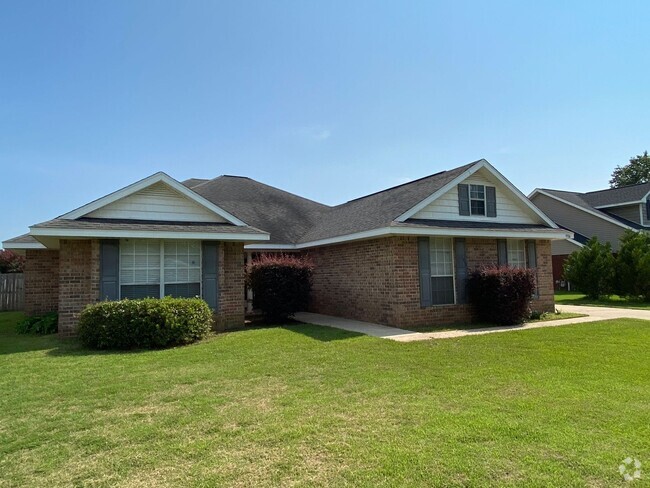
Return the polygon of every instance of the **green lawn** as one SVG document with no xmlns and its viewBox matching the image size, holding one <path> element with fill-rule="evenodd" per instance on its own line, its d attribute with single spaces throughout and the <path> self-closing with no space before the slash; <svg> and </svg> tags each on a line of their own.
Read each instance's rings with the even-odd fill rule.
<svg viewBox="0 0 650 488">
<path fill-rule="evenodd" d="M 563 305 L 585 305 L 626 308 L 637 309 L 650 310 L 650 303 L 626 298 L 613 295 L 606 299 L 593 300 L 588 298 L 584 294 L 576 292 L 558 291 L 555 294 L 555 298 L 556 304 Z"/>
<path fill-rule="evenodd" d="M 622 320 L 435 341 L 399 343 L 328 328 L 305 325 L 254 329 L 218 335 L 194 346 L 152 352 L 96 353 L 52 337 L 21 337 L 12 333 L 18 314 L 0 314 L 0 486 L 202 486 L 622 486 L 618 465 L 627 455 L 639 458 L 650 469 L 650 362 L 648 356 L 650 321 Z M 632 486 L 648 486 L 645 478 Z"/>
</svg>

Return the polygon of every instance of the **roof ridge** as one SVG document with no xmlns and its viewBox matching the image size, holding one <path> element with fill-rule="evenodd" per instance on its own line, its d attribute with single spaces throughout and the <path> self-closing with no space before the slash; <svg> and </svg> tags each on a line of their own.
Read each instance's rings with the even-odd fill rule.
<svg viewBox="0 0 650 488">
<path fill-rule="evenodd" d="M 604 192 L 619 190 L 627 189 L 632 187 L 644 185 L 650 185 L 650 182 L 645 182 L 643 183 L 638 183 L 629 185 L 625 185 L 620 187 L 610 188 L 600 190 L 596 190 L 584 193 L 586 194 L 590 194 Z"/>
</svg>

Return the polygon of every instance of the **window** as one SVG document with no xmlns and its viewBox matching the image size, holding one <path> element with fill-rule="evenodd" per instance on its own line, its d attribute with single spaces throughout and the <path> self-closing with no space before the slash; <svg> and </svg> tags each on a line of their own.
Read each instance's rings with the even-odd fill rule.
<svg viewBox="0 0 650 488">
<path fill-rule="evenodd" d="M 486 215 L 485 187 L 484 185 L 477 185 L 471 184 L 469 193 L 470 199 L 470 215 Z"/>
<path fill-rule="evenodd" d="M 453 242 L 452 238 L 430 238 L 430 258 L 431 276 L 432 304 L 436 305 L 449 304 L 454 304 L 455 302 Z"/>
<path fill-rule="evenodd" d="M 197 241 L 168 240 L 164 241 L 143 239 L 122 239 L 120 243 L 120 297 L 133 299 L 149 297 L 159 298 L 165 296 L 186 297 L 201 296 L 201 244 Z"/>
<path fill-rule="evenodd" d="M 519 268 L 527 268 L 526 255 L 526 240 L 507 240 L 507 262 L 509 266 Z"/>
</svg>

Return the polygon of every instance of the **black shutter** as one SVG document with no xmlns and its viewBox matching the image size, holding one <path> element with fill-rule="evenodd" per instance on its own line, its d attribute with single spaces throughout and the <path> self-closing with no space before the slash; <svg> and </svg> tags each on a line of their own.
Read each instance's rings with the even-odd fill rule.
<svg viewBox="0 0 650 488">
<path fill-rule="evenodd" d="M 119 240 L 100 240 L 100 300 L 119 300 L 120 296 L 119 291 Z"/>
<path fill-rule="evenodd" d="M 467 303 L 467 280 L 468 272 L 467 267 L 465 238 L 457 238 L 454 240 L 456 285 L 457 289 L 457 303 Z"/>
<path fill-rule="evenodd" d="M 202 244 L 202 297 L 213 310 L 218 310 L 219 294 L 218 274 L 219 264 L 219 242 L 205 241 Z"/>
<path fill-rule="evenodd" d="M 536 287 L 533 294 L 536 299 L 539 295 L 537 282 L 538 280 L 537 265 L 536 242 L 533 240 L 526 240 L 527 267 L 532 269 L 533 268 L 535 269 L 535 273 Z"/>
<path fill-rule="evenodd" d="M 650 196 L 646 201 L 646 214 L 644 224 L 646 225 L 650 225 Z"/>
<path fill-rule="evenodd" d="M 468 216 L 470 215 L 469 190 L 469 186 L 466 184 L 458 184 L 459 215 Z"/>
<path fill-rule="evenodd" d="M 430 265 L 430 242 L 428 237 L 420 237 L 418 240 L 419 275 L 421 306 L 424 307 L 432 306 L 431 272 Z"/>
<path fill-rule="evenodd" d="M 489 186 L 485 186 L 486 206 L 486 217 L 497 217 L 496 198 L 496 191 L 495 187 Z"/>
<path fill-rule="evenodd" d="M 498 261 L 497 262 L 499 266 L 505 266 L 508 264 L 507 253 L 507 241 L 504 239 L 498 239 L 497 242 Z"/>
</svg>

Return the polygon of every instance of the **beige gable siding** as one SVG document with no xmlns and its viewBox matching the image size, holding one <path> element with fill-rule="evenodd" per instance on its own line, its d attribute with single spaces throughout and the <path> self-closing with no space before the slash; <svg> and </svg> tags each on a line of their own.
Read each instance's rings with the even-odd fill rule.
<svg viewBox="0 0 650 488">
<path fill-rule="evenodd" d="M 625 229 L 613 223 L 607 221 L 542 194 L 537 194 L 532 198 L 532 202 L 559 225 L 581 234 L 589 238 L 595 235 L 602 241 L 611 243 L 614 251 L 618 251 L 619 247 L 619 240 Z"/>
<path fill-rule="evenodd" d="M 641 215 L 642 207 L 638 204 L 633 205 L 614 207 L 606 209 L 601 209 L 608 212 L 626 219 L 636 223 L 641 224 Z"/>
<path fill-rule="evenodd" d="M 459 215 L 458 191 L 457 185 L 415 214 L 412 218 L 421 219 L 455 220 L 501 222 L 506 223 L 533 224 L 544 223 L 542 219 L 526 206 L 509 190 L 488 172 L 484 170 L 480 170 L 462 182 L 466 184 L 475 184 L 492 186 L 496 187 L 497 218 L 472 215 L 464 216 Z"/>
<path fill-rule="evenodd" d="M 159 182 L 87 214 L 86 217 L 149 220 L 192 222 L 227 222 L 222 217 L 194 202 L 162 182 Z"/>
<path fill-rule="evenodd" d="M 582 249 L 577 245 L 568 240 L 557 240 L 551 242 L 552 254 L 553 256 L 562 255 L 568 255 L 575 251 Z"/>
</svg>

